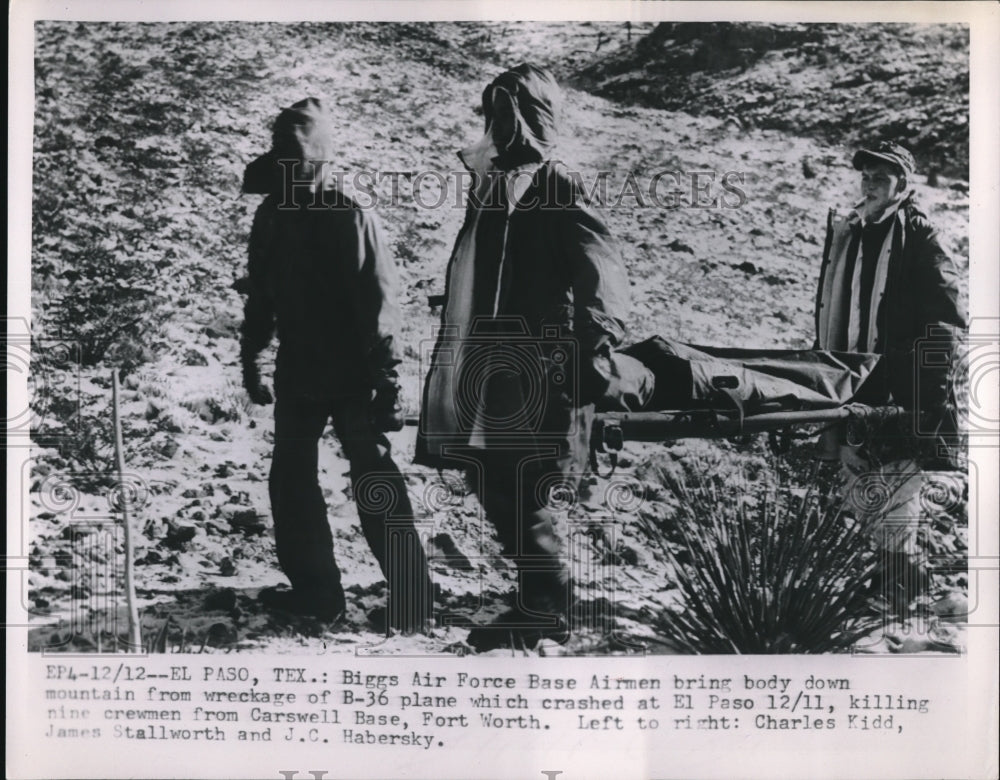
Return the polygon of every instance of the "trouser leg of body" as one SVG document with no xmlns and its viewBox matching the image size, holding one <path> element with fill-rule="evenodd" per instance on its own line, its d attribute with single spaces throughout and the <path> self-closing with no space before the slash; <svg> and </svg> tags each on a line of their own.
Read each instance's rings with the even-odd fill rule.
<svg viewBox="0 0 1000 780">
<path fill-rule="evenodd" d="M 350 463 L 350 473 L 362 531 L 387 581 L 389 593 L 388 625 L 406 631 L 420 630 L 433 614 L 433 592 L 422 542 L 413 523 L 413 513 L 403 477 L 392 458 L 389 440 L 370 426 L 367 404 L 362 399 L 338 403 L 333 413 L 334 428 Z"/>
<path fill-rule="evenodd" d="M 339 570 L 334 559 L 332 536 L 327 516 L 326 506 L 318 481 L 318 442 L 327 422 L 329 412 L 326 406 L 313 402 L 296 399 L 279 399 L 275 406 L 275 424 L 274 451 L 269 480 L 269 489 L 274 520 L 276 545 L 279 563 L 295 591 L 307 598 L 343 599 Z"/>
</svg>

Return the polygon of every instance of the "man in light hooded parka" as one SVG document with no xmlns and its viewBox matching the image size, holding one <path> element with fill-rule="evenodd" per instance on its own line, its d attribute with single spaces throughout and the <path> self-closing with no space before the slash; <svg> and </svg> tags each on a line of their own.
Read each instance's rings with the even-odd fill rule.
<svg viewBox="0 0 1000 780">
<path fill-rule="evenodd" d="M 556 504 L 571 503 L 586 465 L 594 403 L 609 385 L 611 350 L 622 342 L 629 285 L 619 252 L 602 220 L 584 203 L 579 185 L 553 157 L 558 127 L 559 88 L 548 71 L 525 63 L 500 75 L 484 89 L 482 102 L 486 131 L 482 141 L 460 152 L 462 162 L 474 175 L 467 212 L 448 265 L 442 323 L 426 380 L 415 460 L 427 465 L 465 469 L 488 519 L 495 526 L 505 554 L 515 561 L 518 571 L 518 599 L 509 613 L 470 632 L 468 643 L 480 651 L 507 645 L 534 646 L 542 636 L 564 641 L 573 590 L 556 527 Z"/>
</svg>

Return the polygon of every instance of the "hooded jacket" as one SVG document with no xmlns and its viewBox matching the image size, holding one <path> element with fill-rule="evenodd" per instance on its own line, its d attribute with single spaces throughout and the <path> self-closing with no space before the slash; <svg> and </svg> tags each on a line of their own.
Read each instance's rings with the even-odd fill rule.
<svg viewBox="0 0 1000 780">
<path fill-rule="evenodd" d="M 555 84 L 545 72 L 524 64 L 500 76 L 483 92 L 487 130 L 491 125 L 494 88 L 499 87 L 514 99 L 515 132 L 511 143 L 499 151 L 496 167 L 507 174 L 531 177 L 513 204 L 505 200 L 509 175 L 494 175 L 494 185 L 483 202 L 472 197 L 448 265 L 441 328 L 426 377 L 416 453 L 417 462 L 435 466 L 458 465 L 448 457 L 449 448 L 551 445 L 564 448 L 587 440 L 578 411 L 593 404 L 607 384 L 609 352 L 621 343 L 628 304 L 628 281 L 619 252 L 602 220 L 585 204 L 580 186 L 559 164 L 546 159 L 554 144 L 556 113 Z"/>
<path fill-rule="evenodd" d="M 320 103 L 311 98 L 284 110 L 275 122 L 273 148 L 246 167 L 243 191 L 267 195 L 255 213 L 249 241 L 248 292 L 241 335 L 241 358 L 246 368 L 277 332 L 279 343 L 274 374 L 277 396 L 325 399 L 348 395 L 366 395 L 373 388 L 396 378 L 401 318 L 397 303 L 398 275 L 375 214 L 361 208 L 323 176 L 323 165 L 332 159 L 330 122 Z"/>
<path fill-rule="evenodd" d="M 967 314 L 960 295 L 960 277 L 957 266 L 939 242 L 936 231 L 915 204 L 911 193 L 897 208 L 877 262 L 872 298 L 859 304 L 869 307 L 868 331 L 857 335 L 863 350 L 883 355 L 879 371 L 882 398 L 921 413 L 920 434 L 939 433 L 936 443 L 954 443 L 957 426 L 953 372 L 959 344 L 967 325 Z M 828 217 L 828 226 L 816 303 L 817 347 L 830 350 L 855 348 L 846 343 L 852 320 L 851 279 L 846 278 L 851 241 L 861 229 L 861 219 L 856 210 L 839 219 L 832 209 Z"/>
</svg>

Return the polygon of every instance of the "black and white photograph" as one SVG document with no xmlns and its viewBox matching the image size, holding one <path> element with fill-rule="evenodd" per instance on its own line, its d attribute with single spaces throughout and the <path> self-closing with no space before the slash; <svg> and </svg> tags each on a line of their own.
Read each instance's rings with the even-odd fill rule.
<svg viewBox="0 0 1000 780">
<path fill-rule="evenodd" d="M 559 5 L 564 14 L 529 22 L 530 10 L 443 4 L 434 14 L 407 3 L 156 9 L 14 3 L 21 40 L 12 68 L 9 292 L 7 313 L 8 667 L 32 670 L 7 708 L 10 777 L 624 777 L 943 777 L 996 777 L 996 658 L 998 373 L 996 56 L 988 50 L 1000 17 L 990 4 L 896 4 L 881 15 L 849 2 L 811 15 L 803 5 L 647 3 Z M 735 759 L 749 737 L 763 764 Z M 18 703 L 36 711 L 10 725 Z"/>
</svg>

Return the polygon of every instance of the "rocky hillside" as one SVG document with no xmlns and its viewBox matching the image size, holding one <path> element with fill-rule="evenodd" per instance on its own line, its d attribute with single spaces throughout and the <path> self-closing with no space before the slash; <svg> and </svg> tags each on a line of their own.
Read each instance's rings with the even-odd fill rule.
<svg viewBox="0 0 1000 780">
<path fill-rule="evenodd" d="M 30 520 L 32 643 L 71 649 L 110 648 L 121 631 L 92 629 L 121 606 L 113 599 L 93 604 L 110 586 L 98 577 L 121 552 L 93 529 L 69 521 L 106 518 L 113 463 L 109 419 L 111 371 L 122 369 L 125 456 L 136 487 L 137 571 L 145 636 L 155 650 L 178 651 L 378 646 L 381 652 L 437 651 L 462 644 L 464 630 L 444 627 L 434 636 L 381 641 L 365 615 L 384 598 L 384 586 L 358 526 L 342 451 L 331 433 L 323 439 L 320 474 L 351 605 L 346 626 L 336 631 L 263 613 L 254 599 L 260 587 L 284 581 L 275 561 L 266 483 L 272 440 L 271 408 L 252 407 L 239 385 L 238 348 L 246 242 L 257 197 L 239 195 L 242 167 L 269 144 L 269 125 L 279 108 L 312 94 L 334 105 L 344 171 L 406 172 L 396 201 L 386 183 L 378 210 L 403 278 L 405 403 L 416 413 L 422 355 L 439 319 L 426 297 L 442 291 L 445 263 L 463 216 L 460 191 L 412 190 L 418 172 L 455 172 L 456 150 L 480 138 L 483 122 L 477 111 L 482 86 L 505 66 L 530 58 L 552 65 L 567 85 L 561 158 L 590 184 L 605 176 L 604 216 L 618 241 L 632 282 L 631 341 L 657 333 L 720 346 L 802 347 L 812 340 L 812 304 L 827 206 L 851 204 L 858 185 L 841 142 L 821 134 L 820 86 L 864 70 L 882 49 L 878 40 L 827 28 L 799 31 L 801 45 L 776 47 L 790 31 L 744 38 L 747 62 L 716 70 L 701 47 L 724 48 L 701 27 L 641 29 L 589 24 L 115 24 L 42 22 L 36 31 L 32 302 L 36 376 L 38 421 L 26 513 Z M 668 539 L 676 508 L 664 475 L 718 472 L 723 459 L 793 482 L 807 478 L 806 454 L 784 467 L 755 444 L 691 442 L 670 447 L 628 446 L 614 479 L 591 476 L 586 492 L 563 507 L 582 610 L 633 643 L 625 649 L 606 631 L 582 635 L 569 652 L 664 650 L 657 622 L 679 599 L 669 555 L 649 534 Z M 481 621 L 503 608 L 514 578 L 459 476 L 412 467 L 413 429 L 392 436 L 426 538 L 443 609 Z M 967 268 L 968 195 L 963 180 L 941 177 L 936 187 L 918 183 L 918 192 L 950 251 Z M 965 55 L 948 44 L 962 33 L 950 30 L 922 31 L 899 68 L 947 54 L 940 74 Z M 837 90 L 845 96 L 911 83 L 912 71 Z M 939 529 L 939 551 L 964 550 L 964 530 L 959 523 Z M 750 101 L 785 71 L 803 87 Z M 686 62 L 690 77 L 657 68 L 663 51 Z M 961 99 L 950 81 L 924 103 Z M 80 603 L 89 605 L 87 632 L 73 625 Z M 958 145 L 941 169 L 960 173 Z M 962 573 L 937 586 L 961 591 Z M 653 185 L 663 171 L 674 172 L 657 191 Z M 680 104 L 657 102 L 675 91 Z"/>
<path fill-rule="evenodd" d="M 575 83 L 614 100 L 728 119 L 744 127 L 778 129 L 795 135 L 819 138 L 830 144 L 849 145 L 889 139 L 904 142 L 915 154 L 921 171 L 967 178 L 969 149 L 969 31 L 966 25 L 860 24 L 849 25 L 811 24 L 768 25 L 749 23 L 661 23 L 648 35 L 580 70 Z"/>
</svg>

